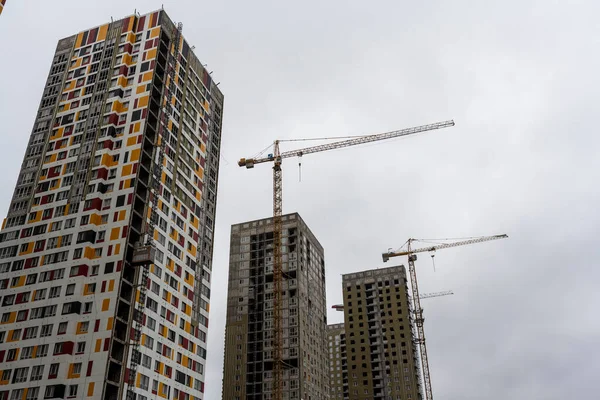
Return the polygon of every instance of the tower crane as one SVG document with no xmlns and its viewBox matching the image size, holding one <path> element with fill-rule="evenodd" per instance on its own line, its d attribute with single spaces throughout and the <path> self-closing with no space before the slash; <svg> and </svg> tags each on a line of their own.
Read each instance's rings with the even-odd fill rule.
<svg viewBox="0 0 600 400">
<path fill-rule="evenodd" d="M 455 293 L 451 290 L 448 291 L 438 292 L 420 294 L 420 300 L 421 300 L 434 297 L 440 297 L 449 295 L 453 295 Z M 337 311 L 343 312 L 344 308 L 343 304 L 336 304 L 338 305 L 333 305 L 331 308 Z"/>
<path fill-rule="evenodd" d="M 420 301 L 423 297 L 419 295 L 415 266 L 414 263 L 417 258 L 417 253 L 428 252 L 433 252 L 442 249 L 467 245 L 489 241 L 508 238 L 506 234 L 487 236 L 473 238 L 466 240 L 450 243 L 441 243 L 426 247 L 420 248 L 412 249 L 412 242 L 424 242 L 424 240 L 414 239 L 409 239 L 406 243 L 407 249 L 403 251 L 390 252 L 382 254 L 383 261 L 387 262 L 391 257 L 408 256 L 409 271 L 411 278 L 412 295 L 415 318 L 415 323 L 417 327 L 417 342 L 419 346 L 421 358 L 421 363 L 425 393 L 424 400 L 433 400 L 430 373 L 426 347 L 425 343 L 423 309 L 421 308 Z"/>
<path fill-rule="evenodd" d="M 350 139 L 284 152 L 280 152 L 280 140 L 274 140 L 273 153 L 261 158 L 241 158 L 237 164 L 241 167 L 252 168 L 257 164 L 273 162 L 273 272 L 274 306 L 273 314 L 274 322 L 274 350 L 273 355 L 274 363 L 273 374 L 274 378 L 273 387 L 273 400 L 282 400 L 282 368 L 283 364 L 282 353 L 282 346 L 283 340 L 281 314 L 281 291 L 282 269 L 281 247 L 282 213 L 282 160 L 291 157 L 300 157 L 304 155 L 390 139 L 454 126 L 454 120 L 450 120 L 436 123 L 383 133 L 357 137 Z"/>
</svg>

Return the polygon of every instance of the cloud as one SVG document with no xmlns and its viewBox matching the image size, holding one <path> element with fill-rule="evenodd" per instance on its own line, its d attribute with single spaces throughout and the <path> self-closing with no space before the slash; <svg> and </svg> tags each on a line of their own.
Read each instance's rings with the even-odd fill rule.
<svg viewBox="0 0 600 400">
<path fill-rule="evenodd" d="M 508 232 L 511 239 L 438 252 L 436 273 L 426 253 L 418 261 L 421 292 L 453 289 L 457 294 L 424 302 L 434 394 L 439 400 L 595 398 L 600 326 L 596 315 L 599 248 L 595 243 L 600 225 L 598 210 L 600 171 L 596 119 L 598 99 L 597 4 L 589 1 L 560 2 L 522 1 L 484 2 L 370 2 L 347 1 L 286 3 L 268 1 L 207 3 L 187 0 L 166 5 L 171 17 L 184 23 L 184 34 L 202 61 L 208 64 L 225 95 L 224 123 L 213 279 L 213 289 L 227 286 L 229 228 L 232 223 L 269 216 L 271 209 L 271 170 L 265 164 L 248 171 L 237 167 L 236 160 L 259 152 L 277 138 L 303 138 L 374 133 L 455 118 L 456 127 L 389 142 L 303 157 L 301 184 L 295 159 L 284 163 L 284 211 L 300 213 L 326 250 L 328 305 L 341 303 L 341 274 L 381 266 L 380 252 L 399 246 L 409 237 L 460 237 Z M 0 36 L 20 39 L 0 42 L 5 59 L 0 68 L 2 135 L 2 186 L 13 187 L 57 39 L 130 12 L 140 3 L 115 0 L 92 4 L 66 0 L 59 6 L 38 0 L 32 8 L 10 0 L 0 20 Z M 213 290 L 206 376 L 207 400 L 220 399 L 226 291 Z M 0 199 L 5 211 L 11 196 L 7 189 Z M 158 1 L 147 1 L 143 11 L 161 7 Z M 342 313 L 329 312 L 329 322 L 340 322 Z"/>
</svg>

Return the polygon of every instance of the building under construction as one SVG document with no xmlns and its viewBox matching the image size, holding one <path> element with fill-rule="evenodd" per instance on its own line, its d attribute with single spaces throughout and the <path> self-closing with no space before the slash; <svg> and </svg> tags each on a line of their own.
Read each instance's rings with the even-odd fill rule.
<svg viewBox="0 0 600 400">
<path fill-rule="evenodd" d="M 340 400 L 344 399 L 344 384 L 347 383 L 347 377 L 346 373 L 347 361 L 345 356 L 342 356 L 342 349 L 345 339 L 345 332 L 344 323 L 340 323 L 336 324 L 327 325 L 327 330 L 329 349 L 329 378 L 330 400 Z"/>
<path fill-rule="evenodd" d="M 281 346 L 282 362 L 281 398 L 292 400 L 299 399 L 322 400 L 327 399 L 329 379 L 328 370 L 324 251 L 321 245 L 297 213 L 282 215 L 282 279 L 281 326 L 283 330 L 281 343 L 276 343 L 274 327 L 273 252 L 273 224 L 271 218 L 236 224 L 231 227 L 230 257 L 224 364 L 223 399 L 240 400 L 254 400 L 273 399 L 274 369 L 274 355 L 277 345 Z"/>
<path fill-rule="evenodd" d="M 412 319 L 412 308 L 405 267 L 401 266 L 371 270 L 343 275 L 344 319 L 344 333 L 339 333 L 341 340 L 341 368 L 343 379 L 343 398 L 332 392 L 330 398 L 356 400 L 420 399 L 422 395 L 418 356 Z M 337 367 L 337 359 L 330 358 L 330 368 Z"/>
</svg>

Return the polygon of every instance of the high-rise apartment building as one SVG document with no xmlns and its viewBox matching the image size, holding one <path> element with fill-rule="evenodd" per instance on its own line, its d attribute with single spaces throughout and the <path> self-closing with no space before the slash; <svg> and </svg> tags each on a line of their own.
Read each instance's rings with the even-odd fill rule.
<svg viewBox="0 0 600 400">
<path fill-rule="evenodd" d="M 147 399 L 153 398 L 203 399 L 212 250 L 223 96 L 182 35 L 182 26 L 174 24 L 163 10 L 143 15 L 133 15 L 59 40 L 9 209 L 0 236 L 0 399 Z"/>
<path fill-rule="evenodd" d="M 231 229 L 230 260 L 225 345 L 223 399 L 234 400 L 273 400 L 274 329 L 273 254 L 273 229 L 271 218 L 232 225 Z M 323 248 L 298 214 L 294 213 L 282 216 L 282 268 L 283 274 L 281 311 L 283 332 L 282 339 L 283 370 L 282 383 L 283 400 L 322 400 L 327 399 L 329 381 L 326 324 L 325 270 Z"/>
<path fill-rule="evenodd" d="M 342 357 L 346 364 L 346 378 L 344 382 L 344 399 L 355 400 L 416 400 L 421 398 L 421 388 L 417 350 L 412 321 L 412 308 L 408 290 L 405 266 L 396 266 L 343 275 L 344 317 L 345 336 L 342 341 Z"/>
<path fill-rule="evenodd" d="M 345 332 L 344 323 L 340 323 L 338 324 L 331 324 L 327 326 L 327 330 L 329 350 L 329 376 L 330 400 L 344 400 L 344 381 L 347 381 L 346 370 L 347 362 L 342 352 L 345 338 Z"/>
</svg>

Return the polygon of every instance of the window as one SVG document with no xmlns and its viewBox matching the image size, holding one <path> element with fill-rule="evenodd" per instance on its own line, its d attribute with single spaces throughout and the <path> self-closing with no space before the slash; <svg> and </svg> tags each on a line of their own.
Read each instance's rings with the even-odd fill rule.
<svg viewBox="0 0 600 400">
<path fill-rule="evenodd" d="M 57 286 L 55 287 L 51 287 L 49 293 L 49 298 L 55 298 L 60 296 L 61 290 L 61 286 Z"/>
<path fill-rule="evenodd" d="M 65 334 L 67 330 L 68 326 L 68 322 L 61 322 L 60 324 L 59 322 L 57 334 Z"/>
<path fill-rule="evenodd" d="M 16 354 L 17 356 L 16 349 L 9 349 L 7 353 L 7 361 L 12 361 L 16 360 Z"/>
<path fill-rule="evenodd" d="M 10 399 L 11 400 L 21 400 L 23 396 L 24 392 L 24 389 L 14 389 L 12 392 Z"/>
<path fill-rule="evenodd" d="M 74 294 L 75 288 L 75 284 L 70 284 L 68 285 L 67 286 L 65 296 L 70 296 Z"/>
<path fill-rule="evenodd" d="M 4 381 L 9 381 L 11 376 L 12 370 L 8 369 L 4 369 L 2 373 L 2 377 L 1 380 Z"/>
<path fill-rule="evenodd" d="M 79 331 L 82 333 L 87 333 L 89 328 L 89 321 L 84 321 L 86 322 L 81 322 Z"/>
<path fill-rule="evenodd" d="M 3 307 L 13 305 L 14 303 L 15 297 L 14 293 L 13 295 L 9 295 L 5 296 L 2 302 L 2 305 Z M 11 286 L 16 286 L 16 284 L 18 284 L 18 277 L 14 278 L 13 277 L 13 282 L 11 282 Z M 15 283 L 14 280 L 15 278 L 17 281 L 17 283 Z"/>
<path fill-rule="evenodd" d="M 29 346 L 22 349 L 21 354 L 21 360 L 27 359 L 31 359 L 33 355 L 33 351 L 34 347 L 33 346 Z"/>
<path fill-rule="evenodd" d="M 149 377 L 142 374 L 140 374 L 140 388 L 147 391 L 149 387 Z"/>
<path fill-rule="evenodd" d="M 57 363 L 50 365 L 49 372 L 48 376 L 50 377 L 52 376 L 56 377 L 58 375 L 59 369 L 59 364 Z"/>
<path fill-rule="evenodd" d="M 58 237 L 54 237 L 49 239 L 48 238 L 47 249 L 53 249 L 57 247 L 58 241 Z"/>
<path fill-rule="evenodd" d="M 70 245 L 72 242 L 72 234 L 67 234 L 69 235 L 63 235 L 61 241 L 61 247 L 65 247 Z"/>
<path fill-rule="evenodd" d="M 11 337 L 11 341 L 15 341 L 20 339 L 21 335 L 21 329 L 16 329 L 12 331 Z"/>
<path fill-rule="evenodd" d="M 37 337 L 38 328 L 37 326 L 35 327 L 30 327 L 25 329 L 23 338 L 26 340 L 28 339 L 32 339 Z"/>
<path fill-rule="evenodd" d="M 45 390 L 44 397 L 45 398 L 53 398 L 55 395 L 55 386 L 47 386 Z"/>
<path fill-rule="evenodd" d="M 81 373 L 81 369 L 82 365 L 81 363 L 76 363 L 72 365 L 74 366 L 73 367 L 72 372 L 74 374 L 79 374 Z"/>
<path fill-rule="evenodd" d="M 29 371 L 29 367 L 25 367 L 23 368 L 19 368 L 15 369 L 13 376 L 12 382 L 13 384 L 18 383 L 26 382 L 27 380 L 28 375 Z M 18 397 L 19 400 L 22 398 Z"/>
<path fill-rule="evenodd" d="M 37 278 L 37 274 L 31 274 L 27 276 L 25 284 L 28 285 L 37 283 L 36 282 Z M 45 297 L 45 289 L 44 292 L 43 297 Z M 37 291 L 36 294 L 37 296 Z"/>
<path fill-rule="evenodd" d="M 150 349 L 152 349 L 154 344 L 154 340 L 153 338 L 146 335 L 146 338 L 144 342 L 144 345 Z"/>
<path fill-rule="evenodd" d="M 41 330 L 40 337 L 44 337 L 51 336 L 53 328 L 53 324 L 50 324 L 46 325 L 42 325 Z"/>
<path fill-rule="evenodd" d="M 49 344 L 39 345 L 36 351 L 36 358 L 39 358 L 46 357 L 48 353 L 49 345 L 47 345 Z"/>
<path fill-rule="evenodd" d="M 30 380 L 33 381 L 37 381 L 42 379 L 44 369 L 44 365 L 40 365 L 32 367 L 32 370 Z"/>
<path fill-rule="evenodd" d="M 156 327 L 156 322 L 153 318 L 149 317 L 147 317 L 147 326 L 150 330 L 154 331 Z"/>
<path fill-rule="evenodd" d="M 146 368 L 150 369 L 151 367 L 152 358 L 151 357 L 147 355 L 143 355 L 142 358 L 142 366 L 144 366 Z"/>
<path fill-rule="evenodd" d="M 27 392 L 26 400 L 37 400 L 39 396 L 40 387 L 29 387 L 28 391 Z"/>
<path fill-rule="evenodd" d="M 74 397 L 77 396 L 78 386 L 79 385 L 69 385 L 69 392 L 68 396 L 70 397 Z"/>
<path fill-rule="evenodd" d="M 22 310 L 17 313 L 16 321 L 19 322 L 23 321 L 27 319 L 28 311 L 29 310 Z"/>
<path fill-rule="evenodd" d="M 77 345 L 77 353 L 83 353 L 85 352 L 86 342 L 78 342 Z"/>
</svg>

